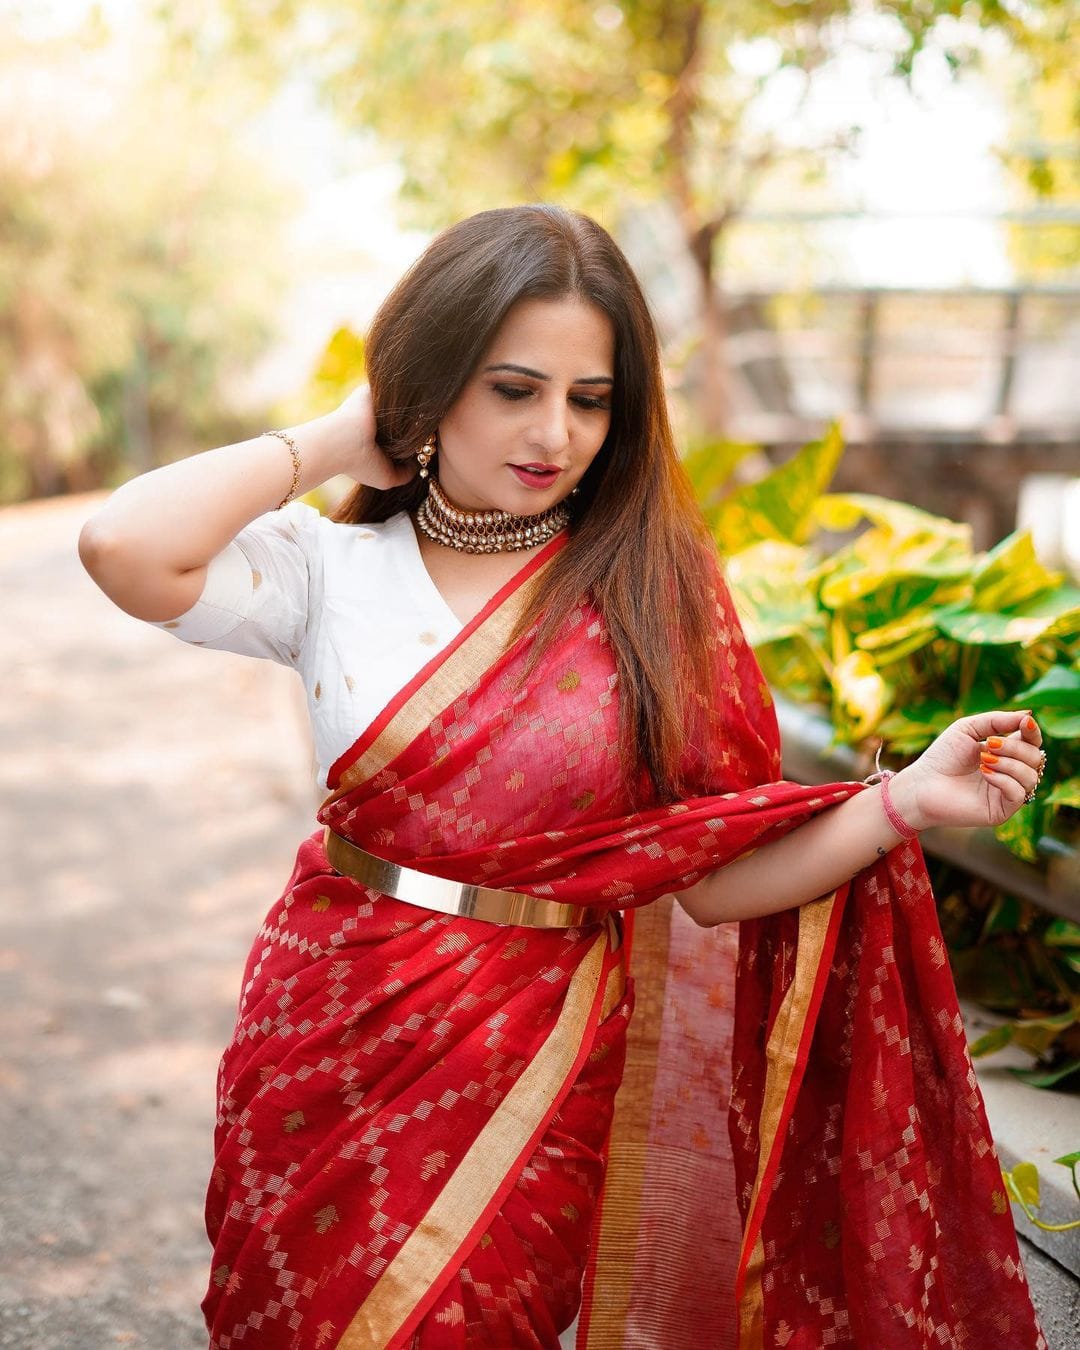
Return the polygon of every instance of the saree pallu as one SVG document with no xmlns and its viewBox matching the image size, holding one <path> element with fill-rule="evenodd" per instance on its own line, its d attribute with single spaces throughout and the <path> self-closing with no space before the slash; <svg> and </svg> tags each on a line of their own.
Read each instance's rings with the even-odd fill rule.
<svg viewBox="0 0 1080 1350">
<path fill-rule="evenodd" d="M 509 643 L 526 591 L 563 541 L 551 543 L 396 697 L 333 768 L 319 822 L 379 856 L 456 880 L 608 909 L 605 922 L 563 931 L 502 927 L 430 912 L 377 894 L 329 868 L 318 832 L 302 844 L 289 884 L 261 930 L 247 964 L 236 1034 L 221 1063 L 216 1159 L 206 1207 L 215 1260 L 204 1308 L 214 1348 L 555 1346 L 582 1301 L 578 1347 L 821 1347 L 1001 1346 L 1043 1348 L 918 849 L 907 844 L 830 896 L 769 919 L 699 931 L 665 896 L 861 790 L 856 783 L 809 789 L 780 781 L 775 720 L 760 673 L 718 579 L 714 700 L 696 712 L 685 769 L 698 790 L 676 806 L 631 807 L 619 766 L 617 684 L 604 624 L 584 603 L 538 660 L 531 660 L 534 631 Z"/>
</svg>

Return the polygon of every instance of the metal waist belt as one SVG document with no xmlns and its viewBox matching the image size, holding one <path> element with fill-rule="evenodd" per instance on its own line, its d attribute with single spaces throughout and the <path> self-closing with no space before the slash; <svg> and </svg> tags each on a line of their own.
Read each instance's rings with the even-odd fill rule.
<svg viewBox="0 0 1080 1350">
<path fill-rule="evenodd" d="M 609 912 L 604 908 L 553 902 L 521 893 L 466 884 L 435 876 L 382 859 L 368 852 L 326 827 L 325 848 L 328 860 L 334 869 L 385 895 L 425 908 L 499 924 L 552 928 L 577 927 L 602 922 Z"/>
</svg>

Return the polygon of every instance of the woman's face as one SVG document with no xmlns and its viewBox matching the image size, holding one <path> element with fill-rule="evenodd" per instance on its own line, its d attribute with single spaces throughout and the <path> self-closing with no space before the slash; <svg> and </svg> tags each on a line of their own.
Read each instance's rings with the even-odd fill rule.
<svg viewBox="0 0 1080 1350">
<path fill-rule="evenodd" d="M 614 330 L 605 313 L 576 296 L 553 299 L 524 299 L 513 305 L 459 396 L 439 423 L 437 469 L 439 481 L 450 501 L 464 510 L 501 510 L 521 515 L 537 514 L 566 498 L 580 480 L 603 444 L 610 425 L 614 370 Z"/>
</svg>

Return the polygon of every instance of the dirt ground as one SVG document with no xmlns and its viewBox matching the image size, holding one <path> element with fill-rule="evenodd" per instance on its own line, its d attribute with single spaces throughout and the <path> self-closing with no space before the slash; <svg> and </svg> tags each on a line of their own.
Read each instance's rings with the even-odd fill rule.
<svg viewBox="0 0 1080 1350">
<path fill-rule="evenodd" d="M 116 1345 L 182 1350 L 207 1345 L 198 1308 L 207 1273 L 208 1248 L 202 1227 L 203 1190 L 210 1168 L 215 1065 L 231 1031 L 243 962 L 260 921 L 288 877 L 297 842 L 314 827 L 315 797 L 308 736 L 297 677 L 271 664 L 189 647 L 113 608 L 77 563 L 76 534 L 97 500 L 87 497 L 0 511 L 0 617 L 4 639 L 0 712 L 0 845 L 5 863 L 0 922 L 0 1345 L 28 1350 L 95 1350 Z"/>
</svg>

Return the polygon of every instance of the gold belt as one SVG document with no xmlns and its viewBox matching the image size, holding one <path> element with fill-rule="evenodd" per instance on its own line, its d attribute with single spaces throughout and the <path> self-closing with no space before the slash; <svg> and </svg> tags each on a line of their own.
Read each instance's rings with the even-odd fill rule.
<svg viewBox="0 0 1080 1350">
<path fill-rule="evenodd" d="M 569 928 L 602 922 L 609 912 L 601 907 L 559 903 L 516 892 L 466 884 L 435 876 L 382 859 L 368 852 L 326 827 L 325 848 L 328 860 L 334 869 L 385 895 L 429 909 L 505 925 L 519 925 L 543 928 Z"/>
</svg>

